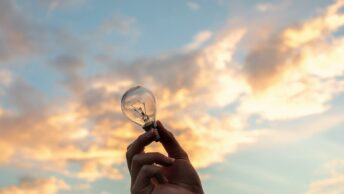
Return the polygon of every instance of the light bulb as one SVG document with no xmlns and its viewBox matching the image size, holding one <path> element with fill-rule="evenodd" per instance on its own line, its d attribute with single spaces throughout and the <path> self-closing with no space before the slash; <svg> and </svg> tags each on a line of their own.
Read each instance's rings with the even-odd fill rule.
<svg viewBox="0 0 344 194">
<path fill-rule="evenodd" d="M 152 130 L 150 129 L 156 128 L 155 118 L 156 116 L 156 101 L 154 96 L 152 92 L 145 88 L 140 86 L 136 86 L 136 87 L 131 88 L 125 92 L 121 100 L 121 108 L 124 115 L 129 119 L 135 123 L 141 126 L 146 132 Z M 160 136 L 157 136 L 156 140 L 158 140 Z"/>
</svg>

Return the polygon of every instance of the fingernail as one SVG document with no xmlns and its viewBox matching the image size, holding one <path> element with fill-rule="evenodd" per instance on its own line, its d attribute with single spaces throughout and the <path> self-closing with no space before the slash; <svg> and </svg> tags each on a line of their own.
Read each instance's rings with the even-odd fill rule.
<svg viewBox="0 0 344 194">
<path fill-rule="evenodd" d="M 174 163 L 175 161 L 175 159 L 173 158 L 169 158 L 171 157 L 168 158 L 170 162 Z"/>
</svg>

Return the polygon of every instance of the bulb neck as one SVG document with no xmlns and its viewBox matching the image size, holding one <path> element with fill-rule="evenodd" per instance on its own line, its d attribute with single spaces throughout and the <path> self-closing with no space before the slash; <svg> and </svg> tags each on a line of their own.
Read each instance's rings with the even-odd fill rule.
<svg viewBox="0 0 344 194">
<path fill-rule="evenodd" d="M 150 131 L 152 128 L 156 128 L 156 123 L 154 121 L 150 121 L 150 122 L 144 124 L 142 127 L 146 132 Z"/>
</svg>

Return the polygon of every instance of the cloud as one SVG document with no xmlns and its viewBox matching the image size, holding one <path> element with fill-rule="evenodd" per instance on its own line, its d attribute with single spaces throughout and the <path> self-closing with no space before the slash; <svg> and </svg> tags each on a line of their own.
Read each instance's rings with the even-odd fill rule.
<svg viewBox="0 0 344 194">
<path fill-rule="evenodd" d="M 89 160 L 91 161 L 86 161 L 86 162 L 82 164 L 82 167 L 75 177 L 90 181 L 93 181 L 102 178 L 106 177 L 110 179 L 117 180 L 119 180 L 123 178 L 122 171 L 121 173 L 118 169 L 114 168 L 110 165 L 102 165 L 100 161 L 99 163 L 99 160 Z M 112 163 L 111 161 L 108 162 Z"/>
<path fill-rule="evenodd" d="M 187 4 L 187 5 L 189 8 L 190 9 L 193 11 L 196 11 L 200 9 L 200 5 L 197 3 L 192 1 L 188 1 Z"/>
<path fill-rule="evenodd" d="M 87 117 L 87 113 L 81 111 L 78 104 L 68 103 L 59 105 L 54 107 L 44 103 L 45 99 L 38 91 L 24 83 L 19 81 L 14 81 L 7 90 L 6 94 L 11 97 L 10 101 L 16 109 L 16 111 L 11 110 L 3 112 L 0 118 L 0 133 L 2 136 L 0 142 L 2 153 L 0 163 L 10 163 L 18 166 L 34 168 L 61 173 L 67 176 L 77 177 L 89 180 L 94 180 L 83 171 L 91 165 L 96 166 L 90 173 L 97 177 L 121 178 L 117 170 L 112 169 L 114 164 L 120 164 L 123 160 L 124 151 L 129 139 L 120 140 L 116 139 L 116 145 L 105 145 L 101 138 L 92 139 L 90 132 L 86 123 L 92 119 Z M 80 171 L 75 173 L 69 172 L 67 167 L 73 163 L 80 165 Z M 102 125 L 105 129 L 109 130 L 111 126 Z"/>
<path fill-rule="evenodd" d="M 284 30 L 271 36 L 266 40 L 258 44 L 251 49 L 247 56 L 244 71 L 246 78 L 252 89 L 251 93 L 243 98 L 239 110 L 244 113 L 253 114 L 257 114 L 265 119 L 272 120 L 281 120 L 297 118 L 326 111 L 329 107 L 329 103 L 332 98 L 343 91 L 343 82 L 336 78 L 343 76 L 344 68 L 342 64 L 344 60 L 342 53 L 344 46 L 343 37 L 333 37 L 333 33 L 343 26 L 344 22 L 343 14 L 339 13 L 339 10 L 343 5 L 342 1 L 338 1 L 326 9 L 323 14 L 295 26 L 288 27 Z"/>
<path fill-rule="evenodd" d="M 292 80 L 292 76 L 290 79 L 278 83 L 263 94 L 259 94 L 243 97 L 239 110 L 245 114 L 256 114 L 265 119 L 270 120 L 287 120 L 294 119 L 310 115 L 322 113 L 330 108 L 330 101 L 336 95 L 343 91 L 343 81 L 327 80 L 326 81 L 312 77 L 308 77 Z"/>
<path fill-rule="evenodd" d="M 54 10 L 60 5 L 60 1 L 58 0 L 52 0 L 49 6 L 49 11 L 48 12 L 50 13 Z"/>
<path fill-rule="evenodd" d="M 302 46 L 308 43 L 310 44 L 315 41 L 321 42 L 327 39 L 330 34 L 336 31 L 344 25 L 344 14 L 340 10 L 344 5 L 343 0 L 337 0 L 335 3 L 327 7 L 322 15 L 316 17 L 304 22 L 303 24 L 294 26 L 294 27 L 286 30 L 283 34 L 283 36 L 285 39 L 286 46 L 294 48 L 297 47 Z"/>
<path fill-rule="evenodd" d="M 137 20 L 133 17 L 116 14 L 110 18 L 103 22 L 97 31 L 98 36 L 111 35 L 114 33 L 117 33 L 124 36 L 130 36 L 135 38 L 139 36 L 139 31 L 137 27 Z"/>
<path fill-rule="evenodd" d="M 344 192 L 344 175 L 340 175 L 332 177 L 326 179 L 317 181 L 311 184 L 308 192 L 305 193 L 309 194 L 324 194 L 328 193 L 335 194 L 340 194 Z"/>
<path fill-rule="evenodd" d="M 13 78 L 12 79 L 12 74 L 8 71 L 4 69 L 0 69 L 0 84 L 3 85 L 8 85 L 10 82 L 11 84 L 11 82 Z"/>
<path fill-rule="evenodd" d="M 166 124 L 175 130 L 193 160 L 196 167 L 205 167 L 212 163 L 221 162 L 226 154 L 234 152 L 240 143 L 252 143 L 254 135 L 241 131 L 243 126 L 239 124 L 242 118 L 231 115 L 223 115 L 220 119 L 216 116 L 209 115 L 207 111 L 211 108 L 220 107 L 233 103 L 242 90 L 245 90 L 245 85 L 241 79 L 237 79 L 235 70 L 228 66 L 231 62 L 231 56 L 235 51 L 235 46 L 243 36 L 246 30 L 241 29 L 236 29 L 221 37 L 214 43 L 202 50 L 177 53 L 139 60 L 132 63 L 124 65 L 120 68 L 116 67 L 113 72 L 99 76 L 90 82 L 94 89 L 90 91 L 87 103 L 84 103 L 83 107 L 92 107 L 92 114 L 103 114 L 97 120 L 106 119 L 106 123 L 112 123 L 109 121 L 117 115 L 113 114 L 104 114 L 101 110 L 106 101 L 103 97 L 109 93 L 119 99 L 126 88 L 137 83 L 143 83 L 153 90 L 158 100 L 158 118 L 167 122 Z M 105 142 L 116 141 L 108 135 L 104 135 Z M 103 126 L 92 130 L 97 131 L 106 131 L 107 127 Z M 229 84 L 233 86 L 231 91 L 226 90 Z M 206 141 L 218 142 L 210 146 Z M 211 133 L 205 129 L 209 127 L 213 129 Z M 123 120 L 117 123 L 125 123 L 129 121 Z M 118 89 L 115 85 L 123 87 L 122 89 Z M 203 157 L 210 154 L 214 157 Z M 164 72 L 168 72 L 168 77 Z M 226 150 L 221 148 L 226 146 Z M 199 124 L 194 121 L 198 120 Z M 211 86 L 207 86 L 211 82 Z M 219 137 L 227 137 L 223 139 Z"/>
<path fill-rule="evenodd" d="M 315 181 L 310 184 L 307 192 L 304 193 L 309 194 L 329 194 L 327 193 L 336 194 L 340 194 L 344 192 L 344 162 L 342 161 L 332 161 L 327 165 L 329 168 L 328 177 L 324 178 L 325 179 L 317 180 Z"/>
<path fill-rule="evenodd" d="M 60 52 L 59 48 L 63 48 L 64 52 L 68 52 L 77 50 L 81 54 L 84 49 L 80 45 L 79 38 L 76 36 L 71 37 L 71 34 L 64 30 L 56 29 L 48 24 L 38 21 L 26 16 L 26 10 L 14 1 L 5 0 L 0 2 L 0 24 L 2 27 L 0 30 L 0 64 L 5 65 L 9 63 L 18 62 L 25 64 L 28 60 L 38 56 L 42 59 L 45 59 L 44 55 L 49 56 L 47 53 L 58 53 Z"/>
<path fill-rule="evenodd" d="M 44 36 L 42 33 L 37 33 L 41 30 L 34 28 L 38 26 L 28 24 L 29 22 L 26 18 L 20 11 L 14 1 L 5 0 L 0 2 L 0 24 L 2 27 L 0 30 L 0 61 L 6 61 L 10 59 L 14 58 L 18 55 L 20 56 L 24 56 L 29 54 L 33 51 L 41 50 L 42 48 L 40 44 L 38 44 L 38 40 Z M 40 36 L 37 35 L 40 34 Z"/>
<path fill-rule="evenodd" d="M 274 5 L 269 3 L 260 3 L 256 5 L 256 10 L 260 12 L 266 12 L 271 10 L 274 9 Z"/>
<path fill-rule="evenodd" d="M 199 32 L 193 39 L 194 39 L 193 42 L 185 46 L 185 50 L 187 50 L 188 51 L 197 49 L 202 45 L 208 40 L 211 38 L 212 34 L 210 31 L 201 31 L 203 32 Z"/>
<path fill-rule="evenodd" d="M 58 56 L 51 62 L 52 66 L 56 68 L 59 72 L 61 72 L 64 77 L 64 84 L 72 91 L 76 93 L 80 93 L 84 88 L 83 87 L 81 72 L 86 66 L 82 58 L 75 55 L 69 54 L 63 54 Z"/>
<path fill-rule="evenodd" d="M 265 146 L 270 146 L 276 144 L 286 144 L 294 142 L 299 142 L 305 139 L 316 136 L 320 134 L 325 133 L 330 130 L 343 124 L 344 124 L 344 116 L 343 112 L 339 111 L 330 111 L 324 113 L 308 117 L 302 120 L 292 124 L 292 125 L 284 123 L 280 127 L 267 128 L 255 129 L 261 132 L 256 144 L 255 145 L 259 144 Z"/>
<path fill-rule="evenodd" d="M 331 66 L 335 64 L 340 73 L 340 68 L 338 64 L 342 60 L 339 58 L 332 58 L 332 55 L 339 56 L 334 53 L 336 49 L 341 50 L 342 39 L 331 39 L 332 33 L 336 31 L 344 25 L 344 16 L 340 13 L 338 13 L 342 5 L 341 1 L 337 1 L 337 3 L 328 7 L 323 14 L 317 17 L 313 18 L 298 25 L 289 27 L 279 33 L 273 35 L 264 42 L 262 42 L 252 48 L 247 57 L 245 69 L 247 73 L 248 79 L 254 89 L 260 89 L 272 85 L 273 82 L 277 82 L 284 77 L 283 75 L 294 69 L 299 70 L 298 67 L 303 66 L 303 61 L 318 54 L 323 53 L 322 56 L 326 63 L 330 62 Z M 325 66 L 318 63 L 313 65 L 313 68 L 319 68 L 320 65 Z M 331 51 L 327 51 L 328 47 L 332 49 Z M 332 60 L 330 59 L 339 59 L 337 60 Z"/>
<path fill-rule="evenodd" d="M 69 97 L 58 99 L 48 98 L 38 90 L 19 78 L 11 78 L 3 92 L 12 109 L 3 111 L 0 115 L 0 146 L 1 152 L 0 163 L 54 172 L 67 176 L 92 181 L 102 178 L 117 179 L 124 178 L 120 167 L 125 161 L 126 146 L 143 131 L 125 119 L 120 110 L 120 98 L 124 91 L 133 85 L 142 84 L 152 90 L 156 94 L 158 105 L 158 116 L 176 135 L 189 154 L 196 167 L 201 168 L 223 161 L 226 155 L 236 152 L 242 144 L 253 144 L 265 131 L 246 130 L 252 116 L 257 115 L 266 120 L 290 120 L 317 113 L 322 113 L 330 107 L 329 103 L 335 95 L 343 91 L 343 81 L 336 79 L 343 74 L 340 65 L 343 41 L 339 38 L 325 39 L 320 35 L 306 41 L 298 41 L 294 35 L 314 26 L 308 24 L 320 18 L 339 17 L 332 5 L 323 15 L 300 24 L 301 27 L 290 26 L 249 50 L 244 66 L 237 61 L 236 55 L 243 37 L 248 36 L 246 27 L 232 28 L 218 35 L 205 31 L 196 34 L 191 50 L 181 49 L 177 51 L 152 57 L 141 58 L 127 63 L 116 63 L 106 71 L 92 75 L 82 74 L 86 66 L 84 55 L 73 52 L 65 52 L 53 58 L 50 62 L 64 77 L 64 83 L 69 89 Z M 105 32 L 117 30 L 116 25 L 125 29 L 131 26 L 115 20 L 104 26 Z M 78 165 L 78 169 L 74 171 L 69 170 L 71 165 Z M 200 46 L 211 37 L 214 37 L 206 46 Z M 327 38 L 331 37 L 331 33 L 325 33 Z M 330 28 L 334 32 L 339 26 Z M 316 25 L 319 29 L 324 26 Z"/>
<path fill-rule="evenodd" d="M 0 97 L 3 96 L 5 91 L 4 90 L 12 81 L 13 80 L 13 76 L 10 71 L 8 71 L 4 69 L 0 69 Z M 0 105 L 0 110 L 1 110 L 1 103 Z M 1 112 L 3 111 L 0 111 Z M 1 113 L 0 114 L 1 116 Z"/>
<path fill-rule="evenodd" d="M 213 117 L 207 115 L 199 116 L 187 117 L 187 115 L 183 115 L 183 119 L 173 120 L 169 120 L 174 122 L 173 125 L 169 123 L 172 127 L 172 129 L 177 129 L 179 134 L 178 137 L 183 146 L 187 151 L 195 167 L 200 168 L 205 168 L 212 164 L 223 162 L 226 155 L 234 153 L 237 151 L 239 146 L 246 144 L 251 144 L 255 142 L 258 134 L 253 133 L 243 130 L 242 122 L 245 120 L 232 115 L 224 115 L 219 118 Z"/>
<path fill-rule="evenodd" d="M 28 113 L 31 112 L 34 116 L 35 114 L 39 115 L 43 113 L 44 103 L 44 99 L 43 94 L 23 81 L 19 79 L 15 81 L 6 89 L 6 95 L 8 98 L 7 100 L 10 105 L 17 111 Z"/>
<path fill-rule="evenodd" d="M 11 186 L 4 188 L 0 189 L 0 193 L 3 194 L 43 194 L 41 193 L 48 194 L 56 194 L 60 191 L 65 190 L 69 190 L 70 186 L 62 180 L 58 179 L 54 177 L 44 179 L 42 178 L 22 178 L 18 186 Z"/>
<path fill-rule="evenodd" d="M 36 0 L 39 4 L 47 8 L 48 14 L 52 14 L 55 10 L 62 9 L 64 9 L 72 7 L 78 6 L 85 2 L 85 0 Z"/>
<path fill-rule="evenodd" d="M 0 140 L 0 148 L 2 152 L 0 159 L 0 163 L 5 164 L 10 164 L 22 168 L 28 168 L 58 173 L 70 177 L 92 181 L 101 178 L 118 179 L 122 179 L 122 173 L 118 168 L 124 161 L 126 147 L 140 132 L 139 130 L 135 131 L 129 123 L 123 122 L 119 108 L 119 100 L 121 93 L 108 93 L 104 90 L 97 88 L 88 88 L 85 84 L 86 92 L 72 93 L 74 97 L 65 102 L 60 101 L 56 102 L 48 101 L 39 91 L 20 80 L 15 80 L 6 89 L 6 96 L 11 104 L 11 109 L 1 114 L 0 119 L 0 133 L 2 137 Z M 57 66 L 62 71 L 75 72 L 80 67 L 64 66 Z M 114 85 L 112 86 L 122 91 L 129 85 L 119 83 L 119 86 Z M 75 171 L 68 170 L 71 164 L 80 167 Z"/>
<path fill-rule="evenodd" d="M 68 78 L 75 77 L 82 79 L 80 83 L 83 89 L 76 93 L 72 92 L 73 97 L 64 102 L 53 102 L 47 99 L 37 90 L 21 80 L 14 80 L 6 91 L 12 105 L 17 111 L 6 113 L 0 117 L 1 146 L 4 150 L 0 162 L 25 167 L 36 168 L 90 181 L 96 180 L 100 178 L 120 179 L 124 176 L 118 166 L 124 163 L 124 157 L 127 145 L 144 131 L 137 129 L 122 116 L 120 109 L 120 98 L 124 91 L 135 83 L 146 83 L 157 95 L 159 111 L 158 117 L 174 130 L 188 151 L 196 167 L 205 167 L 210 164 L 222 161 L 225 155 L 234 152 L 239 144 L 253 142 L 253 134 L 242 131 L 241 118 L 234 115 L 224 115 L 220 118 L 207 113 L 208 109 L 228 105 L 236 99 L 237 92 L 242 90 L 240 80 L 236 80 L 235 71 L 226 66 L 231 62 L 230 57 L 223 57 L 233 55 L 236 46 L 246 31 L 238 29 L 219 38 L 217 42 L 203 50 L 195 52 L 185 52 L 138 61 L 106 73 L 89 77 L 80 76 L 79 72 L 83 65 L 78 58 L 71 56 L 61 56 L 53 61 L 54 66 Z M 78 170 L 72 172 L 68 170 L 71 164 L 80 166 Z M 234 88 L 230 91 L 225 90 L 228 84 L 232 84 Z M 212 87 L 204 87 L 206 83 L 212 83 Z M 207 141 L 218 142 L 209 146 Z M 160 73 L 168 71 L 169 77 Z M 209 135 L 208 127 L 213 128 Z M 195 125 L 195 119 L 200 122 Z M 78 89 L 71 87 L 71 91 Z M 205 158 L 204 155 L 213 155 Z M 68 86 L 73 82 L 67 82 Z M 231 79 L 228 75 L 233 75 Z"/>
</svg>

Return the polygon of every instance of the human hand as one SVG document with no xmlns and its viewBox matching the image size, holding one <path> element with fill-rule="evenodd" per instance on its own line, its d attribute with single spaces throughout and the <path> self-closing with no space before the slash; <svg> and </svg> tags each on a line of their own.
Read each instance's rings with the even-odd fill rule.
<svg viewBox="0 0 344 194">
<path fill-rule="evenodd" d="M 186 153 L 174 137 L 172 133 L 170 132 L 158 121 L 157 126 L 160 137 L 160 142 L 168 153 L 168 157 L 160 153 L 145 153 L 144 148 L 155 140 L 156 133 L 157 133 L 156 129 L 143 134 L 136 139 L 133 143 L 129 145 L 126 154 L 127 162 L 131 177 L 131 193 L 134 194 L 204 194 L 202 187 L 201 182 L 197 173 L 190 162 Z"/>
</svg>

